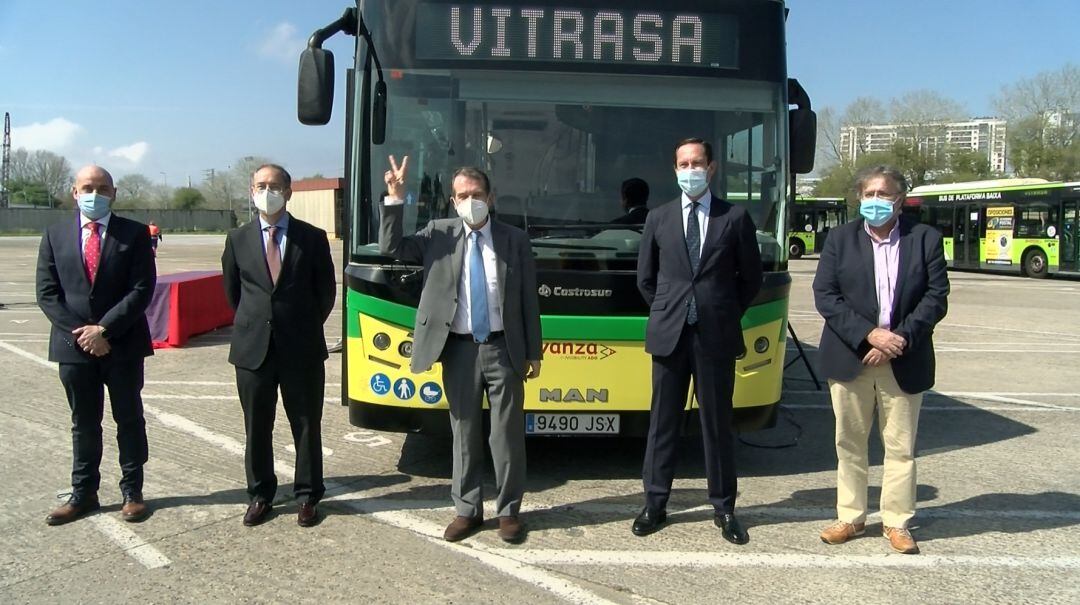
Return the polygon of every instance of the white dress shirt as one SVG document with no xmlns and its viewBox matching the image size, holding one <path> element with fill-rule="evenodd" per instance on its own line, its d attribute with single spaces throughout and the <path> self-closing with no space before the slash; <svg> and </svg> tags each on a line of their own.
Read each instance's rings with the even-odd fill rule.
<svg viewBox="0 0 1080 605">
<path fill-rule="evenodd" d="M 703 195 L 698 199 L 697 216 L 699 225 L 701 246 L 704 247 L 712 198 L 711 189 L 707 189 Z M 685 238 L 687 224 L 692 201 L 684 192 L 681 197 L 682 207 L 682 226 Z"/>
<path fill-rule="evenodd" d="M 283 262 L 287 241 L 287 234 L 289 222 L 289 213 L 285 211 L 275 224 L 277 228 L 277 236 L 279 247 L 280 260 Z M 268 229 L 271 225 L 260 214 L 259 218 L 264 249 L 264 253 L 267 249 L 267 245 L 269 241 L 269 233 Z"/>
<path fill-rule="evenodd" d="M 481 251 L 487 285 L 487 294 L 490 330 L 494 332 L 504 330 L 497 277 L 497 263 L 491 235 L 491 221 L 490 217 L 479 231 Z M 466 239 L 461 276 L 457 289 L 458 306 L 451 324 L 451 332 L 463 334 L 472 334 L 471 315 L 470 260 L 474 247 L 472 232 L 475 231 L 466 223 L 463 235 Z"/>
<path fill-rule="evenodd" d="M 85 255 L 85 251 L 86 245 L 90 236 L 90 229 L 86 228 L 86 225 L 91 222 L 95 222 L 99 224 L 98 231 L 101 241 L 101 251 L 104 251 L 105 238 L 108 226 L 112 213 L 110 212 L 101 218 L 93 221 L 80 213 L 81 243 L 81 249 Z"/>
</svg>

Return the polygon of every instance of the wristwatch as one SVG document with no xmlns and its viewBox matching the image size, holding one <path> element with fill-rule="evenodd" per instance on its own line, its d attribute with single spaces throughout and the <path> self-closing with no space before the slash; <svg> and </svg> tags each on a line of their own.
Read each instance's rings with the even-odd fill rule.
<svg viewBox="0 0 1080 605">
<path fill-rule="evenodd" d="M 107 327 L 106 329 L 103 325 L 100 334 L 100 336 L 104 339 L 108 340 Z"/>
</svg>

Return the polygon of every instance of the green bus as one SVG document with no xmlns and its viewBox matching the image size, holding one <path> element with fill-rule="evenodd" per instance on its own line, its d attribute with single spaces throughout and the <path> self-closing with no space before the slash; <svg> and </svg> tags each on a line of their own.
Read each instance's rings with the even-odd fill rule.
<svg viewBox="0 0 1080 605">
<path fill-rule="evenodd" d="M 830 230 L 835 227 L 847 222 L 848 207 L 845 199 L 838 197 L 823 197 L 797 196 L 793 204 L 789 206 L 788 239 L 788 253 L 790 258 L 797 259 L 808 253 L 820 253 Z"/>
<path fill-rule="evenodd" d="M 915 187 L 907 197 L 904 211 L 943 233 L 946 258 L 950 267 L 989 271 L 1015 273 L 1035 278 L 1044 278 L 1053 273 L 1076 273 L 1080 268 L 1080 249 L 1077 244 L 1077 225 L 1080 218 L 1080 183 L 1048 182 L 1042 179 L 1004 179 L 1000 180 Z"/>
<path fill-rule="evenodd" d="M 345 225 L 343 398 L 353 424 L 378 430 L 448 432 L 440 365 L 417 376 L 408 367 L 423 267 L 404 265 L 380 254 L 377 241 L 387 155 L 410 156 L 405 215 L 406 234 L 421 229 L 430 219 L 450 216 L 451 175 L 458 166 L 475 165 L 490 174 L 498 219 L 522 228 L 531 238 L 538 276 L 544 351 L 542 376 L 526 384 L 526 432 L 531 435 L 577 434 L 642 435 L 648 430 L 651 358 L 643 351 L 647 308 L 635 285 L 641 225 L 625 224 L 619 197 L 621 183 L 632 176 L 646 180 L 652 192 L 650 208 L 679 197 L 673 169 L 673 148 L 683 138 L 697 135 L 712 143 L 719 171 L 711 185 L 715 195 L 745 192 L 743 201 L 756 223 L 765 272 L 763 290 L 741 321 L 748 352 L 737 364 L 735 415 L 738 427 L 770 426 L 780 398 L 791 278 L 780 237 L 793 175 L 811 170 L 816 122 L 806 92 L 786 74 L 784 2 L 776 0 L 680 0 L 636 2 L 361 0 L 338 20 L 313 34 L 300 62 L 299 118 L 305 124 L 326 124 L 333 106 L 333 57 L 320 45 L 340 31 L 356 36 L 355 57 L 347 72 L 345 118 Z M 692 399 L 687 398 L 687 415 L 698 413 Z"/>
</svg>

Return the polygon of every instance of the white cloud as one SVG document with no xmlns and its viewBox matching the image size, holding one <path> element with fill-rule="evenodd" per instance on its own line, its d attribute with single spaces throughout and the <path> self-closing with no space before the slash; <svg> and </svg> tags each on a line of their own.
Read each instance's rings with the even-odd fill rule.
<svg viewBox="0 0 1080 605">
<path fill-rule="evenodd" d="M 30 150 L 46 150 L 58 153 L 62 153 L 69 150 L 76 137 L 85 131 L 83 127 L 62 117 L 58 117 L 43 123 L 33 123 L 26 126 L 12 128 L 12 147 L 17 148 L 24 148 Z"/>
<path fill-rule="evenodd" d="M 296 64 L 300 54 L 305 47 L 306 43 L 304 39 L 296 35 L 296 28 L 291 23 L 282 22 L 271 29 L 259 45 L 257 51 L 260 56 L 276 60 L 291 65 Z"/>
<path fill-rule="evenodd" d="M 140 141 L 129 145 L 110 150 L 107 153 L 108 157 L 124 159 L 131 163 L 136 165 L 140 163 L 147 153 L 150 147 L 148 143 L 144 141 Z"/>
</svg>

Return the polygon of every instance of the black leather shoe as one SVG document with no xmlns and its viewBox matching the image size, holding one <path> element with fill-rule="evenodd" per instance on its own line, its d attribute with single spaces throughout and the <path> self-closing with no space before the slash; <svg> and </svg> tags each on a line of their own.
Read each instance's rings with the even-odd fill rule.
<svg viewBox="0 0 1080 605">
<path fill-rule="evenodd" d="M 265 522 L 272 507 L 269 502 L 261 500 L 254 500 L 249 506 L 243 518 L 243 524 L 246 526 L 255 526 Z"/>
<path fill-rule="evenodd" d="M 721 529 L 723 537 L 728 541 L 734 544 L 741 545 L 745 544 L 749 542 L 749 538 L 748 534 L 736 517 L 732 514 L 715 513 L 714 520 L 715 525 Z"/>
<path fill-rule="evenodd" d="M 637 536 L 645 536 L 653 533 L 659 530 L 666 519 L 666 510 L 652 511 L 648 508 L 644 508 L 634 521 L 632 528 L 632 533 Z"/>
<path fill-rule="evenodd" d="M 317 524 L 319 519 L 317 509 L 317 502 L 313 500 L 308 500 L 301 503 L 298 511 L 297 522 L 300 527 L 312 527 Z"/>
</svg>

